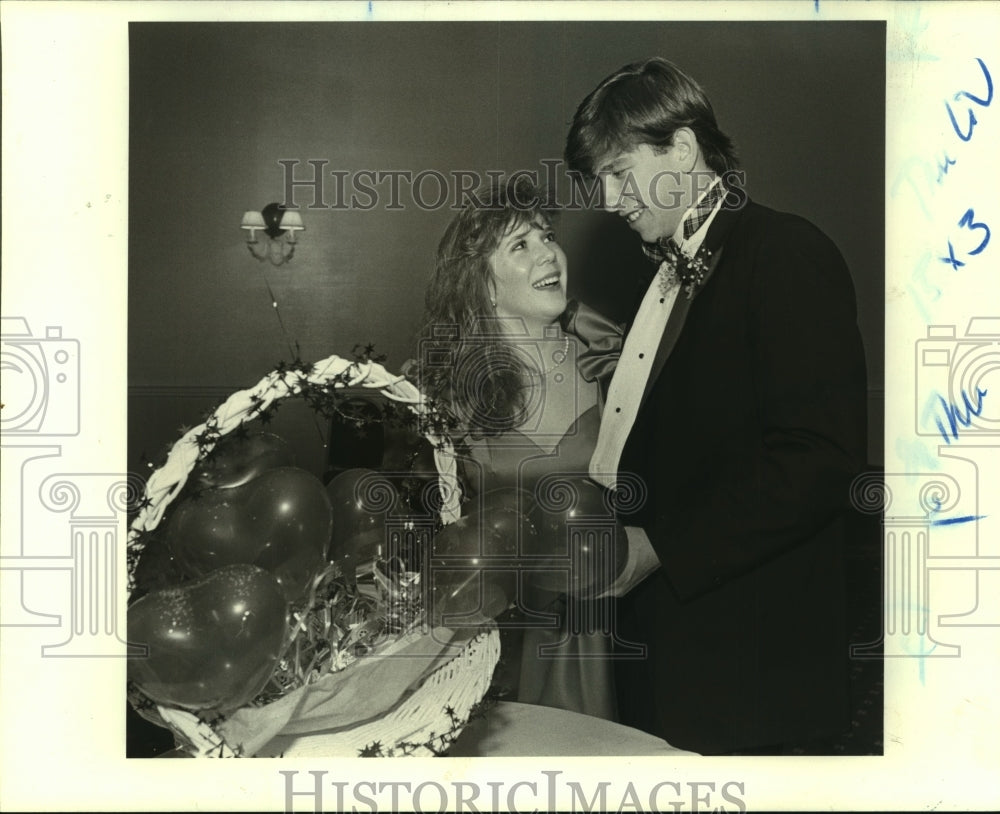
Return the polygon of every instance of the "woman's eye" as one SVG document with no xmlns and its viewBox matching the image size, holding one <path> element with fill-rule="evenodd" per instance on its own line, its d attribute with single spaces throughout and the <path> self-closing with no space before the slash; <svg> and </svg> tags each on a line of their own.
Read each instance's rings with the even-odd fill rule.
<svg viewBox="0 0 1000 814">
<path fill-rule="evenodd" d="M 544 238 L 545 242 L 556 242 L 556 236 L 554 231 L 549 231 L 545 233 Z"/>
<path fill-rule="evenodd" d="M 514 251 L 524 248 L 526 244 L 523 240 L 519 240 L 511 245 L 511 250 Z"/>
</svg>

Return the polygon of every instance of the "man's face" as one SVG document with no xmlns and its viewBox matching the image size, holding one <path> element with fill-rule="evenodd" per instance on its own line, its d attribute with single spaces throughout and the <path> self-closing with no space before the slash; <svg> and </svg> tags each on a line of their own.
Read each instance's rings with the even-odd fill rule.
<svg viewBox="0 0 1000 814">
<path fill-rule="evenodd" d="M 611 156 L 602 163 L 599 170 L 604 196 L 604 207 L 606 211 L 620 215 L 645 242 L 654 242 L 659 239 L 673 236 L 684 213 L 692 201 L 690 175 L 681 154 L 685 151 L 676 144 L 661 152 L 646 144 L 641 144 L 632 150 Z"/>
</svg>

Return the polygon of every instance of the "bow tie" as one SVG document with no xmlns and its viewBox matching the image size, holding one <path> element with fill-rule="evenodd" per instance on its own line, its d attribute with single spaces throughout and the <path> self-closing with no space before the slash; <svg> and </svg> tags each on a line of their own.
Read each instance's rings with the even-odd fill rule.
<svg viewBox="0 0 1000 814">
<path fill-rule="evenodd" d="M 713 186 L 686 216 L 682 227 L 683 239 L 687 240 L 699 230 L 712 214 L 720 200 L 728 193 L 720 179 Z M 643 243 L 642 247 L 645 254 L 657 267 L 665 261 L 669 263 L 671 270 L 676 269 L 681 255 L 680 246 L 672 236 L 652 243 Z"/>
<path fill-rule="evenodd" d="M 661 280 L 663 289 L 667 290 L 680 283 L 690 300 L 707 277 L 709 270 L 708 264 L 712 254 L 703 243 L 697 252 L 690 257 L 682 252 L 676 240 L 672 236 L 653 243 L 642 243 L 644 254 L 656 265 L 652 273 L 642 275 L 641 283 L 645 291 L 661 269 L 666 273 Z M 718 203 L 727 193 L 725 186 L 719 180 L 688 213 L 683 223 L 682 234 L 686 240 L 696 233 L 712 215 Z"/>
</svg>

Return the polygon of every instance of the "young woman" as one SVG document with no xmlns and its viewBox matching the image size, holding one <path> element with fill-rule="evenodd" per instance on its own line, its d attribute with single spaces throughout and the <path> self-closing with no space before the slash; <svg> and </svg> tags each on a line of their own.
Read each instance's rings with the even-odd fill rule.
<svg viewBox="0 0 1000 814">
<path fill-rule="evenodd" d="M 567 262 L 537 191 L 523 180 L 519 183 L 499 183 L 479 195 L 452 220 L 439 244 L 435 271 L 426 295 L 426 328 L 418 364 L 420 387 L 445 407 L 455 419 L 460 479 L 467 506 L 499 489 L 521 489 L 523 494 L 585 480 L 600 422 L 602 383 L 611 378 L 620 345 L 620 330 L 587 308 L 566 300 Z M 498 618 L 502 634 L 502 655 L 494 683 L 507 690 L 512 700 L 547 705 L 612 719 L 616 718 L 609 632 L 598 620 L 606 617 L 607 601 L 567 596 L 550 582 L 541 587 L 528 573 L 512 601 L 514 606 Z M 590 625 L 574 625 L 570 634 L 569 618 L 590 618 Z"/>
</svg>

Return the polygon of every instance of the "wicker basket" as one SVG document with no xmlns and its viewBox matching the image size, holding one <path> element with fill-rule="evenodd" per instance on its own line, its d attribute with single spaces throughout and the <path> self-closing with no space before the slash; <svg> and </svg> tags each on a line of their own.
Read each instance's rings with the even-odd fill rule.
<svg viewBox="0 0 1000 814">
<path fill-rule="evenodd" d="M 430 671 L 415 689 L 405 692 L 396 704 L 375 719 L 337 731 L 278 736 L 252 751 L 227 742 L 219 730 L 189 711 L 159 704 L 140 713 L 171 729 L 180 748 L 192 756 L 218 757 L 296 755 L 350 756 L 371 755 L 427 755 L 440 753 L 456 735 L 486 692 L 499 656 L 499 634 L 492 624 L 462 643 L 459 653 Z M 129 537 L 129 590 L 135 587 L 135 566 L 143 547 L 143 534 L 157 527 L 171 501 L 180 493 L 197 462 L 219 439 L 267 409 L 276 400 L 303 393 L 304 388 L 369 388 L 392 400 L 405 404 L 420 417 L 431 413 L 427 400 L 407 378 L 390 374 L 376 362 L 353 362 L 333 355 L 305 369 L 285 369 L 273 371 L 252 388 L 234 393 L 201 425 L 190 430 L 173 445 L 163 466 L 152 473 L 146 484 L 144 505 L 132 524 Z M 444 524 L 459 518 L 459 494 L 454 453 L 448 439 L 426 431 L 425 435 L 434 446 L 441 500 L 440 515 Z M 413 632 L 383 644 L 376 652 L 347 666 L 343 672 L 368 659 L 391 658 L 422 634 Z"/>
</svg>

